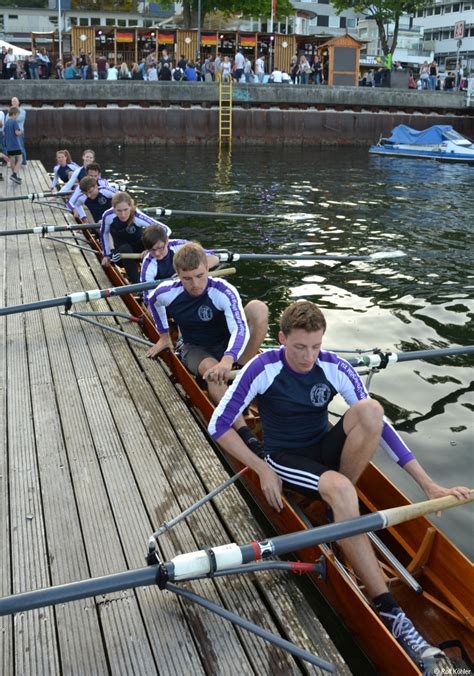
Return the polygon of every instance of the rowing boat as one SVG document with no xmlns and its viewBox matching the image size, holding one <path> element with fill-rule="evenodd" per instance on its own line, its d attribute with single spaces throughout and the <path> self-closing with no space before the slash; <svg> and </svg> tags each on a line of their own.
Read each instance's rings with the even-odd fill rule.
<svg viewBox="0 0 474 676">
<path fill-rule="evenodd" d="M 474 655 L 474 599 L 472 593 L 474 586 L 474 572 L 472 563 L 425 516 L 389 529 L 375 543 L 386 578 L 395 597 L 427 640 L 434 645 L 451 640 L 459 640 L 469 654 Z M 419 669 L 410 659 L 380 620 L 369 604 L 348 563 L 342 560 L 337 549 L 323 544 L 296 552 L 300 560 L 313 562 L 322 558 L 327 572 L 323 579 L 316 575 L 311 575 L 312 581 L 338 614 L 351 633 L 374 663 L 378 672 L 385 674 L 420 674 Z M 311 503 L 295 494 L 285 495 L 285 509 L 279 513 L 269 506 L 261 492 L 258 477 L 251 472 L 242 474 L 242 481 L 254 501 L 280 534 L 306 529 L 324 522 L 324 511 L 319 503 Z M 358 492 L 363 514 L 410 503 L 397 488 L 375 465 L 370 464 L 358 483 Z M 190 407 L 198 413 L 204 422 L 210 420 L 214 406 L 174 353 L 166 352 L 162 356 L 173 378 L 184 392 Z M 143 330 L 150 340 L 157 342 L 158 333 L 148 313 L 130 293 L 123 298 L 131 314 L 143 317 Z M 110 266 L 106 272 L 116 287 L 127 283 L 117 268 Z M 252 406 L 247 423 L 258 432 L 259 424 L 258 412 Z M 237 473 L 243 467 L 233 458 L 225 456 L 225 460 Z M 457 653 L 448 652 L 453 664 L 464 668 L 467 663 L 459 661 Z M 89 232 L 88 237 L 93 248 L 100 253 L 99 244 Z"/>
</svg>

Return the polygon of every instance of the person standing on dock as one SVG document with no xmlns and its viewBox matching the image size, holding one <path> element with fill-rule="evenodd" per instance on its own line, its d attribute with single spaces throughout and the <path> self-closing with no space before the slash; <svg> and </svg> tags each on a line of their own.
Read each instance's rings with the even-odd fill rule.
<svg viewBox="0 0 474 676">
<path fill-rule="evenodd" d="M 20 112 L 17 107 L 11 106 L 8 112 L 8 118 L 5 123 L 4 128 L 4 146 L 9 160 L 11 172 L 10 180 L 18 184 L 21 184 L 22 180 L 18 175 L 20 170 L 22 158 L 22 153 L 20 144 L 18 140 L 22 133 L 17 120 L 19 116 Z"/>
<path fill-rule="evenodd" d="M 359 517 L 359 506 L 355 485 L 372 458 L 379 444 L 410 474 L 430 499 L 452 494 L 461 499 L 469 497 L 469 489 L 463 486 L 447 489 L 435 483 L 426 473 L 391 425 L 385 420 L 382 405 L 370 398 L 359 376 L 349 363 L 331 352 L 322 351 L 321 346 L 326 327 L 324 315 L 313 302 L 303 301 L 290 304 L 281 317 L 279 339 L 282 347 L 264 352 L 250 361 L 241 372 L 216 409 L 209 424 L 209 434 L 230 454 L 255 471 L 259 477 L 261 488 L 269 504 L 278 511 L 283 510 L 282 488 L 294 490 L 314 500 L 322 499 L 330 506 L 335 522 Z M 367 536 L 361 535 L 340 541 L 340 547 L 352 566 L 384 623 L 414 662 L 423 668 L 426 663 L 444 656 L 440 650 L 429 645 L 418 632 L 388 590 L 377 559 Z M 248 452 L 232 428 L 235 420 L 256 397 L 259 408 L 264 436 L 264 460 Z M 334 427 L 329 426 L 328 403 L 339 393 L 350 407 Z"/>
<path fill-rule="evenodd" d="M 22 165 L 26 166 L 27 162 L 27 158 L 25 144 L 24 132 L 24 128 L 26 117 L 26 113 L 25 109 L 21 107 L 19 99 L 16 97 L 12 97 L 11 102 L 11 106 L 15 107 L 19 109 L 19 114 L 17 120 L 19 126 L 22 133 L 18 138 L 18 139 L 22 153 Z"/>
<path fill-rule="evenodd" d="M 173 262 L 175 254 L 189 241 L 182 239 L 170 239 L 162 227 L 158 225 L 151 225 L 143 229 L 142 238 L 143 246 L 148 252 L 142 263 L 140 277 L 140 282 L 146 282 L 154 280 L 159 281 L 173 277 L 175 273 Z M 213 251 L 205 249 L 209 270 L 219 264 L 220 259 Z M 147 301 L 151 291 L 145 293 L 145 303 Z"/>
<path fill-rule="evenodd" d="M 100 230 L 100 238 L 103 255 L 102 265 L 105 269 L 113 263 L 118 263 L 122 258 L 122 254 L 135 253 L 144 254 L 142 240 L 142 229 L 150 225 L 159 225 L 168 235 L 172 232 L 168 226 L 155 220 L 139 210 L 130 195 L 125 192 L 117 192 L 112 198 L 112 207 L 103 214 Z M 130 283 L 134 284 L 139 282 L 139 271 L 135 260 L 123 259 L 123 265 Z M 110 246 L 110 238 L 112 239 L 113 247 Z"/>
<path fill-rule="evenodd" d="M 149 295 L 149 306 L 160 335 L 158 342 L 147 352 L 147 357 L 154 358 L 164 349 L 173 348 L 166 311 L 170 311 L 182 335 L 183 343 L 181 354 L 183 362 L 191 373 L 207 381 L 209 396 L 214 403 L 219 402 L 227 389 L 227 382 L 234 362 L 243 365 L 256 354 L 266 334 L 268 323 L 268 308 L 262 301 L 252 300 L 243 308 L 238 290 L 225 280 L 209 277 L 209 259 L 204 249 L 196 242 L 188 242 L 177 251 L 173 260 L 178 279 L 164 281 Z M 233 422 L 239 439 L 257 453 L 260 445 L 241 415 Z"/>
</svg>

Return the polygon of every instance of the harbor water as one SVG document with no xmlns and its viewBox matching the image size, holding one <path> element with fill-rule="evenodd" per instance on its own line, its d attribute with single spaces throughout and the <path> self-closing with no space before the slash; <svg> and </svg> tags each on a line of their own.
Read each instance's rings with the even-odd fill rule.
<svg viewBox="0 0 474 676">
<path fill-rule="evenodd" d="M 216 148 L 170 146 L 146 148 L 126 147 L 95 149 L 105 178 L 126 180 L 143 189 L 132 191 L 140 207 L 161 206 L 178 209 L 226 212 L 249 212 L 272 218 L 170 217 L 167 221 L 176 237 L 198 240 L 206 247 L 256 253 L 359 254 L 401 249 L 405 256 L 357 263 L 275 261 L 237 262 L 237 274 L 229 279 L 239 290 L 245 301 L 256 297 L 269 304 L 271 321 L 267 343 L 276 344 L 279 314 L 290 301 L 305 298 L 320 304 L 329 322 L 324 347 L 340 351 L 371 348 L 405 351 L 474 344 L 473 317 L 474 303 L 472 241 L 474 214 L 474 169 L 465 165 L 450 165 L 433 162 L 369 157 L 366 148 L 347 147 L 315 148 L 244 147 L 219 155 Z M 444 485 L 474 485 L 473 382 L 473 356 L 462 355 L 435 361 L 414 361 L 391 366 L 373 377 L 369 390 L 384 406 L 386 414 L 433 479 Z M 448 512 L 436 521 L 468 556 L 474 556 L 473 525 L 474 508 L 470 506 Z M 380 451 L 375 461 L 413 501 L 424 497 L 412 479 Z M 235 194 L 211 195 L 151 191 L 157 187 L 207 191 L 239 191 Z M 43 148 L 33 153 L 50 169 L 53 164 L 55 148 Z M 81 149 L 72 149 L 74 161 L 80 161 Z M 335 411 L 344 410 L 337 402 Z"/>
</svg>

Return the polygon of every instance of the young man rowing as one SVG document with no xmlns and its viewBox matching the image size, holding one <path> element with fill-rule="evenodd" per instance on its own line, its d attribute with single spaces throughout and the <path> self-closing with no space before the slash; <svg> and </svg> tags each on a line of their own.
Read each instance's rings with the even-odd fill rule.
<svg viewBox="0 0 474 676">
<path fill-rule="evenodd" d="M 221 401 L 210 422 L 209 431 L 225 450 L 253 469 L 259 476 L 262 490 L 269 504 L 279 511 L 283 508 L 281 495 L 283 487 L 295 490 L 313 499 L 321 498 L 331 506 L 335 522 L 360 516 L 355 485 L 380 444 L 413 477 L 430 499 L 453 493 L 460 499 L 469 496 L 469 489 L 463 486 L 447 489 L 433 482 L 389 423 L 384 420 L 382 406 L 370 398 L 358 375 L 348 363 L 333 353 L 320 351 L 326 324 L 323 314 L 315 304 L 304 301 L 291 304 L 282 315 L 279 336 L 282 347 L 257 356 L 246 366 Z M 423 639 L 389 592 L 367 536 L 361 535 L 340 541 L 340 546 L 352 564 L 384 622 L 413 660 L 419 665 L 442 654 Z M 265 459 L 261 459 L 249 452 L 232 429 L 232 423 L 255 397 L 258 403 L 264 435 Z M 350 407 L 341 420 L 331 429 L 328 418 L 328 405 L 338 392 Z"/>
<path fill-rule="evenodd" d="M 243 365 L 256 354 L 266 334 L 268 318 L 267 306 L 259 300 L 250 301 L 244 308 L 237 290 L 225 280 L 209 278 L 208 257 L 204 249 L 198 243 L 188 242 L 177 251 L 172 260 L 179 279 L 162 282 L 147 299 L 161 338 L 148 352 L 147 357 L 156 357 L 162 350 L 172 347 L 166 310 L 168 308 L 180 330 L 183 341 L 182 356 L 184 364 L 195 375 L 207 380 L 209 395 L 214 403 L 218 403 L 226 391 L 229 374 L 234 362 Z M 242 416 L 237 416 L 234 425 L 244 443 L 256 447 L 258 441 L 246 426 Z"/>
</svg>

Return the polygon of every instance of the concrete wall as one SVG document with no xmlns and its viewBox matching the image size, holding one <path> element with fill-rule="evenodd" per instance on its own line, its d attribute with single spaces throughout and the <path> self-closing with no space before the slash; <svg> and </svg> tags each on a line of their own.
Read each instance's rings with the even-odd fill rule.
<svg viewBox="0 0 474 676">
<path fill-rule="evenodd" d="M 213 144 L 218 142 L 218 110 L 199 107 L 186 109 L 178 107 L 143 109 L 135 106 L 122 109 L 61 109 L 45 108 L 28 110 L 25 131 L 28 142 L 43 144 L 55 143 L 58 147 L 73 143 L 97 146 L 97 144 L 135 144 L 196 143 Z M 395 125 L 403 123 L 421 130 L 436 123 L 451 124 L 460 132 L 469 136 L 474 136 L 474 117 L 462 116 L 415 115 L 365 112 L 337 112 L 333 111 L 261 109 L 253 108 L 249 110 L 235 109 L 233 116 L 233 142 L 241 144 L 334 144 L 359 144 L 367 146 L 376 142 L 381 134 L 386 136 Z"/>
<path fill-rule="evenodd" d="M 21 81 L 1 81 L 0 94 L 0 104 L 6 105 L 14 94 L 24 102 L 38 106 L 44 104 L 59 106 L 66 104 L 105 106 L 115 104 L 123 105 L 138 104 L 144 106 L 193 105 L 218 106 L 218 85 L 214 83 L 163 83 L 132 81 L 35 81 L 25 80 Z M 233 87 L 233 104 L 245 107 L 273 106 L 285 108 L 294 107 L 308 107 L 346 109 L 404 110 L 437 111 L 442 112 L 466 110 L 466 97 L 465 93 L 422 92 L 400 89 L 343 87 L 271 85 L 248 85 L 240 84 Z M 470 111 L 474 116 L 474 107 Z"/>
</svg>

